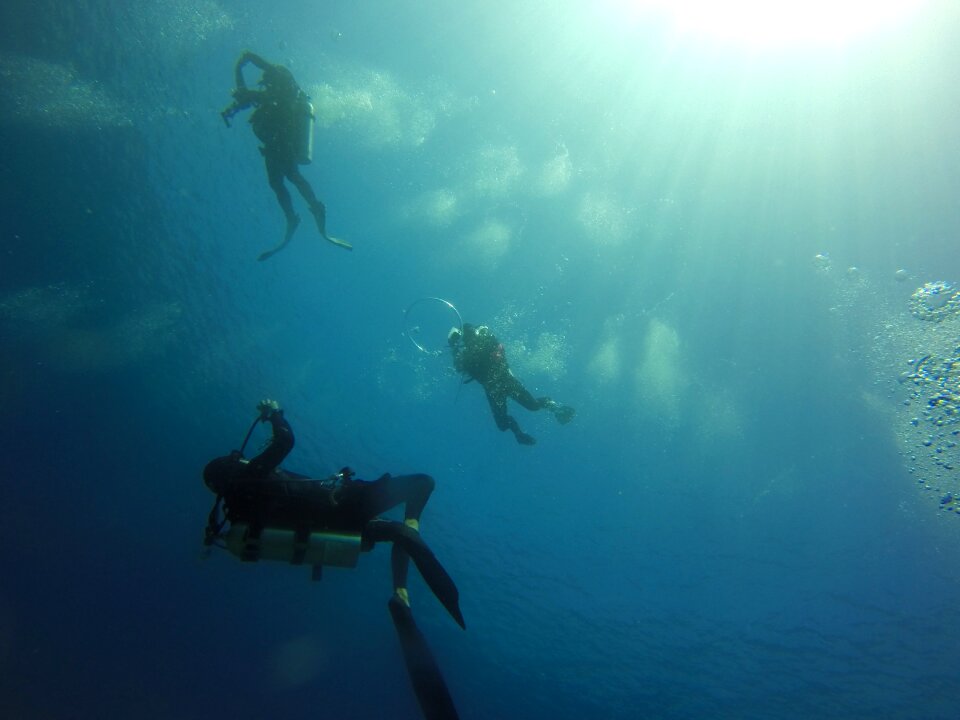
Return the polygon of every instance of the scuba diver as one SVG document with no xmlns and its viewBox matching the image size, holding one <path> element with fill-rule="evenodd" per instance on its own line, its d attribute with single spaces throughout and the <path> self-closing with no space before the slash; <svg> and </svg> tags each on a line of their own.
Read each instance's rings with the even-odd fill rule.
<svg viewBox="0 0 960 720">
<path fill-rule="evenodd" d="M 393 476 L 386 474 L 371 482 L 357 479 L 348 467 L 326 479 L 313 479 L 277 467 L 295 445 L 293 431 L 276 401 L 263 399 L 257 406 L 258 413 L 240 450 L 210 461 L 203 470 L 204 483 L 217 497 L 205 533 L 205 545 L 224 547 L 244 561 L 277 560 L 312 566 L 314 579 L 319 579 L 323 564 L 353 568 L 361 551 L 371 551 L 377 542 L 392 542 L 391 565 L 394 589 L 388 604 L 416 696 L 427 720 L 455 720 L 458 716 L 442 674 L 411 613 L 407 583 L 408 562 L 411 557 L 430 589 L 461 628 L 465 628 L 456 586 L 419 534 L 420 515 L 434 488 L 433 478 L 424 474 Z M 259 455 L 246 460 L 242 450 L 259 422 L 270 422 L 273 434 L 267 447 Z M 381 519 L 378 515 L 405 502 L 404 522 Z"/>
<path fill-rule="evenodd" d="M 257 138 L 264 144 L 259 149 L 264 158 L 269 184 L 275 193 L 286 218 L 286 229 L 284 240 L 276 247 L 261 254 L 258 259 L 264 261 L 281 250 L 289 243 L 300 222 L 300 217 L 294 211 L 291 197 L 284 183 L 285 178 L 296 187 L 308 205 L 322 237 L 337 246 L 352 250 L 352 244 L 327 234 L 325 206 L 315 195 L 309 183 L 299 170 L 298 165 L 309 164 L 312 158 L 313 108 L 308 96 L 300 89 L 289 70 L 281 65 L 271 64 L 251 51 L 245 51 L 238 60 L 235 67 L 236 88 L 232 91 L 233 103 L 220 113 L 229 128 L 232 116 L 252 106 L 254 110 L 249 121 Z M 262 90 L 249 90 L 246 85 L 242 69 L 249 61 L 262 71 L 260 83 Z"/>
<path fill-rule="evenodd" d="M 546 397 L 535 398 L 512 373 L 507 362 L 503 346 L 486 325 L 477 327 L 465 322 L 461 329 L 453 327 L 448 334 L 448 343 L 453 353 L 454 368 L 467 378 L 462 381 L 468 383 L 476 380 L 483 386 L 497 426 L 502 431 L 511 430 L 520 444 L 533 445 L 536 441 L 534 437 L 523 432 L 515 419 L 507 411 L 507 399 L 511 398 L 528 410 L 535 411 L 543 409 L 550 410 L 561 424 L 568 424 L 575 416 L 575 410 Z"/>
</svg>

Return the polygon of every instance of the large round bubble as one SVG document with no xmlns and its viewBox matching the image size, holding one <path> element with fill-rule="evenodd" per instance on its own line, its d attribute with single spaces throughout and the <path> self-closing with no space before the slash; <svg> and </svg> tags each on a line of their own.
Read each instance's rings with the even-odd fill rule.
<svg viewBox="0 0 960 720">
<path fill-rule="evenodd" d="M 428 355 L 437 356 L 443 354 L 447 347 L 447 339 L 449 331 L 454 328 L 462 331 L 463 321 L 455 306 L 445 299 L 436 297 L 422 297 L 412 302 L 404 312 L 404 333 L 417 350 Z"/>
</svg>

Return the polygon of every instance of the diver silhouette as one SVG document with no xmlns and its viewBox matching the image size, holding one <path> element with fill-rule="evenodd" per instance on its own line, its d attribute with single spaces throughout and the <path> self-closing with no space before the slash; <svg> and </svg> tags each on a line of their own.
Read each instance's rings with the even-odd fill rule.
<svg viewBox="0 0 960 720">
<path fill-rule="evenodd" d="M 459 626 L 465 628 L 456 586 L 419 534 L 420 516 L 434 488 L 433 478 L 424 474 L 393 476 L 386 474 L 374 481 L 358 480 L 348 467 L 326 479 L 313 479 L 278 467 L 295 444 L 292 430 L 277 402 L 266 399 L 257 405 L 258 414 L 240 450 L 211 460 L 202 472 L 206 486 L 218 496 L 208 518 L 204 544 L 224 547 L 244 561 L 275 560 L 313 567 L 313 579 L 319 579 L 323 565 L 354 567 L 361 552 L 372 550 L 377 542 L 392 543 L 391 565 L 394 589 L 388 604 L 415 694 L 427 720 L 455 720 L 458 715 L 444 679 L 430 649 L 413 618 L 407 587 L 407 569 L 411 558 L 430 589 Z M 270 422 L 272 429 L 271 441 L 261 453 L 248 460 L 242 455 L 247 441 L 258 422 Z M 404 522 L 383 519 L 378 516 L 403 502 Z"/>
<path fill-rule="evenodd" d="M 281 65 L 272 64 L 250 51 L 244 51 L 235 65 L 235 88 L 231 94 L 235 101 L 220 114 L 229 128 L 232 116 L 248 108 L 255 107 L 249 121 L 256 136 L 262 144 L 260 151 L 264 158 L 269 184 L 274 192 L 286 218 L 286 229 L 283 241 L 276 247 L 261 254 L 258 259 L 264 261 L 286 247 L 300 223 L 300 218 L 294 210 L 291 196 L 284 183 L 285 179 L 293 184 L 307 203 L 322 237 L 338 246 L 352 251 L 352 244 L 327 234 L 326 227 L 326 212 L 324 204 L 318 199 L 309 183 L 299 170 L 299 165 L 310 163 L 312 159 L 313 107 L 308 96 L 298 86 L 291 72 Z M 249 62 L 261 70 L 260 90 L 247 89 L 242 68 Z"/>
<path fill-rule="evenodd" d="M 475 380 L 483 386 L 497 426 L 502 431 L 511 430 L 519 444 L 532 445 L 537 441 L 532 436 L 522 431 L 517 421 L 507 412 L 507 399 L 511 398 L 525 408 L 532 411 L 547 409 L 553 413 L 558 422 L 565 425 L 573 419 L 576 411 L 571 407 L 562 405 L 548 397 L 535 398 L 514 375 L 509 367 L 503 345 L 485 325 L 477 327 L 465 322 L 461 329 L 453 327 L 448 334 L 448 343 L 453 353 L 454 369 L 468 377 L 462 382 L 467 383 Z"/>
</svg>

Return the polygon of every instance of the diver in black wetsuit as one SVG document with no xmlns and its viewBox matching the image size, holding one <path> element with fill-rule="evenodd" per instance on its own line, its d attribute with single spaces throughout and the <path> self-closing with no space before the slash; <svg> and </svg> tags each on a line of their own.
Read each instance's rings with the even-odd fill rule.
<svg viewBox="0 0 960 720">
<path fill-rule="evenodd" d="M 275 193 L 286 218 L 285 238 L 279 246 L 260 255 L 259 260 L 265 260 L 281 250 L 289 243 L 300 222 L 300 218 L 294 211 L 291 197 L 283 182 L 286 178 L 296 187 L 308 205 L 322 237 L 332 243 L 349 250 L 353 247 L 345 241 L 329 236 L 326 231 L 324 205 L 315 195 L 309 183 L 299 170 L 298 165 L 310 162 L 307 139 L 312 130 L 313 110 L 308 98 L 299 87 L 288 69 L 280 65 L 274 65 L 252 52 L 246 50 L 238 60 L 235 67 L 236 87 L 233 92 L 234 102 L 220 114 L 229 128 L 232 116 L 252 106 L 256 108 L 249 119 L 255 134 L 263 144 L 259 150 L 264 158 L 270 186 Z M 261 90 L 249 90 L 246 85 L 242 69 L 249 61 L 262 71 Z"/>
<path fill-rule="evenodd" d="M 476 380 L 483 386 L 497 426 L 502 431 L 511 430 L 520 444 L 533 445 L 537 441 L 533 437 L 523 432 L 515 419 L 507 411 L 507 399 L 511 398 L 527 409 L 533 411 L 549 409 L 561 424 L 569 423 L 575 415 L 575 409 L 560 404 L 548 397 L 535 398 L 512 373 L 507 362 L 503 346 L 485 325 L 476 327 L 466 322 L 461 329 L 452 328 L 448 336 L 448 342 L 453 353 L 455 370 L 467 376 L 465 383 Z"/>
<path fill-rule="evenodd" d="M 415 693 L 428 720 L 450 720 L 458 717 L 446 685 L 427 644 L 413 620 L 406 586 L 408 564 L 411 557 L 432 591 L 459 625 L 465 629 L 457 587 L 419 535 L 419 518 L 433 490 L 435 481 L 425 473 L 392 477 L 389 473 L 372 482 L 356 479 L 347 467 L 328 479 L 316 480 L 277 467 L 295 445 L 293 431 L 275 400 L 265 400 L 258 404 L 258 421 L 272 424 L 272 438 L 266 450 L 247 461 L 239 450 L 208 462 L 203 473 L 206 486 L 218 496 L 206 529 L 206 545 L 220 544 L 226 522 L 246 526 L 245 536 L 257 536 L 265 528 L 293 530 L 304 544 L 312 533 L 358 533 L 363 550 L 369 550 L 378 542 L 391 542 L 393 546 L 391 560 L 394 590 L 388 604 L 400 641 Z M 405 502 L 404 522 L 382 520 L 378 515 Z M 219 520 L 219 506 L 223 502 L 225 519 Z M 241 556 L 247 561 L 259 558 Z"/>
</svg>

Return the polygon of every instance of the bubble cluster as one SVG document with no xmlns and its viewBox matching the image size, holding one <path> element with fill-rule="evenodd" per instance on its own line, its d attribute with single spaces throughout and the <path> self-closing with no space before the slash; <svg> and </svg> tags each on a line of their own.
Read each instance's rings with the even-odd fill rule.
<svg viewBox="0 0 960 720">
<path fill-rule="evenodd" d="M 495 270 L 509 251 L 514 234 L 513 228 L 500 220 L 492 219 L 487 221 L 467 236 L 464 244 L 467 251 L 465 257 L 471 258 L 479 267 L 489 271 Z"/>
<path fill-rule="evenodd" d="M 607 339 L 601 343 L 588 365 L 589 374 L 595 381 L 603 383 L 615 381 L 621 377 L 622 367 L 620 341 L 617 337 Z"/>
<path fill-rule="evenodd" d="M 957 445 L 960 440 L 960 345 L 956 345 L 951 352 L 942 357 L 931 355 L 908 361 L 910 368 L 901 378 L 901 382 L 909 382 L 907 405 L 920 410 L 909 419 L 909 424 L 919 435 L 919 446 L 916 452 L 927 456 L 933 462 L 921 463 L 921 472 L 918 483 L 941 494 L 941 508 L 960 513 L 960 480 L 954 472 L 958 461 Z M 917 462 L 917 453 L 910 456 L 911 462 Z"/>
<path fill-rule="evenodd" d="M 95 296 L 90 286 L 62 284 L 26 288 L 0 299 L 0 332 L 16 333 L 21 342 L 29 342 L 38 363 L 65 372 L 75 373 L 108 370 L 135 362 L 161 351 L 174 341 L 179 330 L 182 308 L 178 302 L 157 303 L 133 309 L 126 309 L 108 305 Z"/>
<path fill-rule="evenodd" d="M 419 222 L 423 221 L 435 228 L 446 228 L 456 221 L 463 212 L 462 203 L 457 194 L 450 189 L 443 188 L 425 192 L 408 205 L 404 213 L 404 217 Z"/>
<path fill-rule="evenodd" d="M 531 345 L 525 340 L 508 343 L 508 356 L 513 366 L 522 374 L 538 374 L 547 376 L 552 380 L 556 380 L 562 377 L 566 372 L 566 360 L 568 353 L 565 336 L 552 332 L 542 332 Z"/>
<path fill-rule="evenodd" d="M 177 57 L 194 51 L 212 38 L 232 30 L 236 22 L 216 0 L 163 0 L 163 2 L 152 2 L 141 5 L 130 4 L 125 17 L 129 28 L 130 40 L 135 41 L 142 47 L 149 47 L 151 52 L 158 52 Z"/>
<path fill-rule="evenodd" d="M 865 359 L 864 369 L 873 377 L 872 388 L 862 390 L 861 396 L 871 411 L 888 417 L 907 473 L 923 493 L 935 501 L 941 510 L 960 515 L 960 473 L 958 451 L 960 439 L 960 318 L 956 286 L 947 282 L 927 282 L 906 301 L 894 284 L 908 278 L 906 271 L 874 273 L 862 270 L 854 275 L 824 272 L 824 263 L 815 260 L 814 267 L 825 288 L 824 306 L 837 332 L 836 339 Z"/>
<path fill-rule="evenodd" d="M 516 147 L 511 145 L 489 145 L 479 149 L 472 161 L 474 176 L 472 190 L 475 197 L 479 199 L 503 199 L 512 195 L 516 190 L 526 171 Z"/>
<path fill-rule="evenodd" d="M 677 428 L 681 419 L 681 404 L 682 396 L 688 382 L 682 371 L 681 340 L 677 329 L 664 321 L 651 319 L 644 340 L 639 364 L 636 370 L 636 383 L 644 412 L 659 417 L 664 427 Z"/>
<path fill-rule="evenodd" d="M 314 101 L 317 122 L 320 127 L 342 126 L 352 134 L 354 141 L 372 148 L 422 146 L 434 132 L 441 118 L 455 112 L 460 104 L 452 100 L 452 96 L 441 88 L 429 88 L 421 92 L 408 90 L 390 73 L 362 68 L 330 68 L 329 81 L 309 86 L 308 91 Z"/>
<path fill-rule="evenodd" d="M 573 174 L 573 167 L 568 149 L 564 146 L 558 151 L 556 155 L 545 163 L 541 169 L 534 185 L 535 192 L 542 196 L 555 196 L 565 191 L 570 184 Z"/>
<path fill-rule="evenodd" d="M 90 284 L 72 285 L 65 283 L 57 283 L 48 285 L 23 288 L 0 299 L 0 322 L 6 321 L 16 323 L 18 333 L 39 332 L 46 328 L 59 328 L 82 312 L 88 310 L 94 302 L 90 297 Z"/>
<path fill-rule="evenodd" d="M 618 203 L 612 196 L 596 192 L 588 192 L 580 200 L 578 211 L 578 219 L 588 237 L 599 245 L 619 245 L 625 240 L 631 230 L 630 211 Z"/>
<path fill-rule="evenodd" d="M 445 368 L 439 372 L 453 373 L 452 366 L 446 365 L 448 358 L 444 355 L 437 357 L 427 356 L 419 352 L 410 350 L 405 344 L 402 352 L 395 346 L 391 345 L 379 362 L 374 374 L 375 382 L 381 391 L 392 396 L 399 397 L 408 402 L 423 403 L 432 400 L 439 394 L 443 394 L 450 387 L 437 381 L 438 367 Z M 455 384 L 451 375 L 451 385 Z"/>
<path fill-rule="evenodd" d="M 914 316 L 924 321 L 940 322 L 948 317 L 960 314 L 960 290 L 954 284 L 942 281 L 927 282 L 913 293 L 910 300 L 911 311 Z"/>
<path fill-rule="evenodd" d="M 8 123 L 25 123 L 33 126 L 53 128 L 69 128 L 130 126 L 132 122 L 128 109 L 108 94 L 98 83 L 81 78 L 74 70 L 66 66 L 22 56 L 0 55 L 0 118 L 0 125 Z"/>
</svg>

